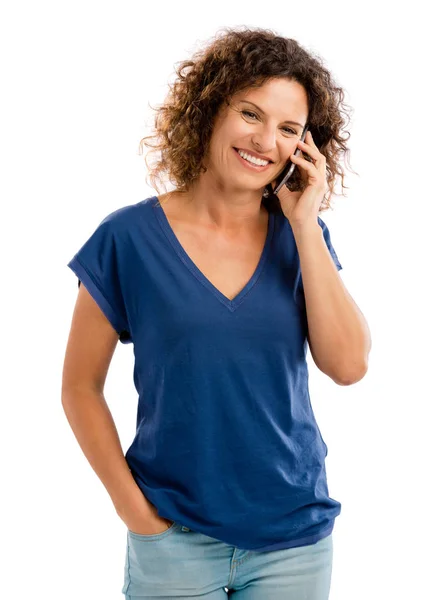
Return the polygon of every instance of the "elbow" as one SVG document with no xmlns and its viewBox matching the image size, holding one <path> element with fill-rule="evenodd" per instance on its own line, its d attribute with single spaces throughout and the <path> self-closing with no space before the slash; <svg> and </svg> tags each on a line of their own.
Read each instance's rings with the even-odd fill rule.
<svg viewBox="0 0 439 600">
<path fill-rule="evenodd" d="M 368 370 L 368 365 L 364 364 L 360 369 L 358 366 L 354 369 L 346 369 L 331 376 L 335 383 L 341 386 L 347 386 L 352 385 L 358 382 L 363 379 L 366 374 Z"/>
</svg>

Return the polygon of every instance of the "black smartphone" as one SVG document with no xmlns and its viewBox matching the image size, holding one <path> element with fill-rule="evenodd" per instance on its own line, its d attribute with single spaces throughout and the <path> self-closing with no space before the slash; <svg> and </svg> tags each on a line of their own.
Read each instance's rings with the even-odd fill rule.
<svg viewBox="0 0 439 600">
<path fill-rule="evenodd" d="M 296 164 L 289 161 L 285 168 L 281 174 L 277 179 L 281 182 L 278 184 L 273 192 L 273 194 L 277 195 L 280 189 L 284 184 L 288 182 L 292 175 L 296 166 Z M 303 143 L 309 127 L 307 123 L 304 129 L 300 139 Z M 297 157 L 301 151 L 298 146 L 294 154 Z"/>
</svg>

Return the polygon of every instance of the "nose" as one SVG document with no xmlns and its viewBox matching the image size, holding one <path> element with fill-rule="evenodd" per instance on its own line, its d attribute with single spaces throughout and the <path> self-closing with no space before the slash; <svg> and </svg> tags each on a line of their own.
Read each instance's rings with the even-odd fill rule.
<svg viewBox="0 0 439 600">
<path fill-rule="evenodd" d="M 276 146 L 276 137 L 275 132 L 268 130 L 265 131 L 260 133 L 254 136 L 252 140 L 259 153 L 264 154 L 268 154 L 273 151 Z"/>
<path fill-rule="evenodd" d="M 277 126 L 266 123 L 260 126 L 254 133 L 252 140 L 258 152 L 265 155 L 275 155 L 276 153 L 278 131 Z M 280 158 L 283 152 L 281 149 L 282 145 L 285 148 L 290 140 L 282 140 L 281 145 L 277 153 Z M 292 148 L 290 152 L 291 153 L 295 148 Z"/>
</svg>

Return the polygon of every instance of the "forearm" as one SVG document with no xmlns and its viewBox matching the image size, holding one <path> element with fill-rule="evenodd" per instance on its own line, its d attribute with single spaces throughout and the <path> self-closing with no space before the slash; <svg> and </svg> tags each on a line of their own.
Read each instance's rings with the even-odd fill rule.
<svg viewBox="0 0 439 600">
<path fill-rule="evenodd" d="M 325 242 L 322 229 L 317 221 L 315 225 L 293 229 L 299 254 L 305 298 L 309 337 L 314 358 L 318 367 L 334 379 L 343 382 L 353 382 L 362 378 L 367 368 L 368 355 L 371 347 L 370 333 L 366 320 L 344 285 Z"/>
<path fill-rule="evenodd" d="M 145 498 L 134 479 L 124 456 L 114 421 L 103 394 L 90 390 L 76 390 L 69 392 L 64 392 L 62 396 L 62 405 L 69 423 L 78 442 L 84 454 L 108 492 L 118 514 L 122 514 L 134 511 L 140 506 L 144 508 Z"/>
</svg>

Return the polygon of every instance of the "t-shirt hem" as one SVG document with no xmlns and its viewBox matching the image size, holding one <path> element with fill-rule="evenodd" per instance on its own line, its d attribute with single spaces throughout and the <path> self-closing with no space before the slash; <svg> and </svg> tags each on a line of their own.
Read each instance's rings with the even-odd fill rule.
<svg viewBox="0 0 439 600">
<path fill-rule="evenodd" d="M 290 540 L 283 542 L 276 543 L 268 546 L 252 549 L 252 551 L 257 552 L 261 552 L 279 550 L 294 547 L 299 547 L 303 546 L 312 545 L 331 534 L 333 530 L 335 521 L 333 520 L 330 525 L 319 533 L 301 538 Z"/>
</svg>

